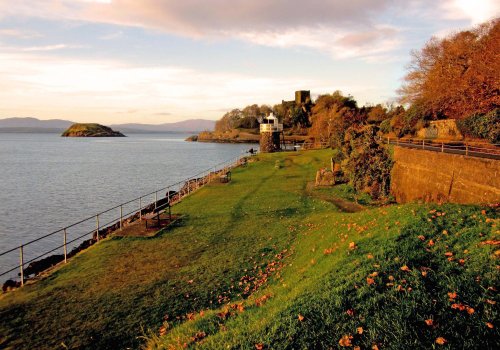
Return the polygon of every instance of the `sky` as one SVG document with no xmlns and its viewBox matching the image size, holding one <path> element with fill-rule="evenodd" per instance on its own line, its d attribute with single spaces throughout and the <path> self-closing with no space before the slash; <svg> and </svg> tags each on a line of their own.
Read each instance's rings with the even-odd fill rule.
<svg viewBox="0 0 500 350">
<path fill-rule="evenodd" d="M 338 90 L 353 96 L 360 105 L 394 102 L 411 57 L 410 52 L 421 48 L 433 36 L 443 37 L 456 31 L 468 28 L 500 15 L 500 1 L 493 0 L 253 0 L 0 0 L 0 119 L 12 117 L 30 117 L 110 124 L 135 122 L 157 124 L 196 118 L 219 119 L 226 111 L 255 103 L 273 105 L 293 98 L 295 90 L 310 90 L 313 97 Z"/>
</svg>

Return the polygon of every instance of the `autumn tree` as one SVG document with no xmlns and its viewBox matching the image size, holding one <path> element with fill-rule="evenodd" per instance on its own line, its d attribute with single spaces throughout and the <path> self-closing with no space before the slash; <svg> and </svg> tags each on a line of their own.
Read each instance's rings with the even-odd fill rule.
<svg viewBox="0 0 500 350">
<path fill-rule="evenodd" d="M 449 118 L 460 119 L 475 113 L 486 113 L 498 107 L 500 103 L 500 42 L 500 19 L 497 18 L 474 29 L 456 33 L 443 39 L 433 38 L 426 44 L 422 50 L 413 52 L 412 57 L 404 83 L 399 91 L 402 103 L 418 104 L 420 111 L 426 119 Z"/>
<path fill-rule="evenodd" d="M 360 115 L 357 103 L 351 96 L 343 96 L 341 92 L 337 91 L 332 94 L 326 94 L 318 97 L 311 111 L 311 121 L 312 125 L 309 134 L 321 142 L 328 142 L 333 148 L 340 147 L 343 139 L 345 130 L 350 126 L 354 124 L 362 123 L 365 116 Z"/>
<path fill-rule="evenodd" d="M 239 120 L 241 119 L 242 113 L 240 109 L 234 109 L 224 114 L 222 118 L 215 123 L 215 131 L 218 132 L 225 132 L 231 130 L 235 128 Z"/>
</svg>

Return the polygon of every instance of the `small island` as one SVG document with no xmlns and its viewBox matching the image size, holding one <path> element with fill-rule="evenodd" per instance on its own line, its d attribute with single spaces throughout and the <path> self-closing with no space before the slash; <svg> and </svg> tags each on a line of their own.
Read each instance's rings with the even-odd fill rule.
<svg viewBox="0 0 500 350">
<path fill-rule="evenodd" d="M 61 136 L 66 137 L 126 137 L 121 132 L 115 131 L 110 128 L 109 127 L 94 123 L 76 123 L 71 125 L 67 130 L 63 132 Z"/>
</svg>

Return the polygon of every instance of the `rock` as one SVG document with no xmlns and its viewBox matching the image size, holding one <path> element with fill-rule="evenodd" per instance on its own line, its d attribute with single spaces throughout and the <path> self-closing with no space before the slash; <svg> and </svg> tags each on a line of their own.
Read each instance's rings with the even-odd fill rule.
<svg viewBox="0 0 500 350">
<path fill-rule="evenodd" d="M 2 288 L 3 292 L 11 291 L 12 290 L 20 287 L 21 285 L 20 281 L 15 281 L 11 279 L 9 279 L 4 283 Z"/>
<path fill-rule="evenodd" d="M 330 171 L 325 169 L 321 169 L 317 171 L 316 177 L 315 186 L 333 186 L 335 183 L 335 178 L 333 172 Z"/>
<path fill-rule="evenodd" d="M 192 135 L 188 137 L 185 140 L 185 141 L 194 142 L 198 141 L 198 135 Z"/>
<path fill-rule="evenodd" d="M 76 123 L 69 127 L 61 136 L 66 137 L 126 137 L 121 132 L 115 131 L 108 127 L 98 124 L 90 123 L 82 124 Z"/>
<path fill-rule="evenodd" d="M 51 267 L 64 260 L 64 255 L 52 255 L 36 261 L 31 262 L 28 266 L 28 267 L 24 269 L 24 276 L 28 276 L 32 274 L 37 275 L 41 272 Z"/>
</svg>

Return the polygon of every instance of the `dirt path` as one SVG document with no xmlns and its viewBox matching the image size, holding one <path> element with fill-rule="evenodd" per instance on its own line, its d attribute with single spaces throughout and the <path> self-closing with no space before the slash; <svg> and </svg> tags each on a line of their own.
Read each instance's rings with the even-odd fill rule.
<svg viewBox="0 0 500 350">
<path fill-rule="evenodd" d="M 308 182 L 306 188 L 306 194 L 312 197 L 320 199 L 328 202 L 336 206 L 340 211 L 350 213 L 358 212 L 365 209 L 365 207 L 357 203 L 351 202 L 338 197 L 330 196 L 318 192 L 314 192 L 314 182 Z"/>
</svg>

